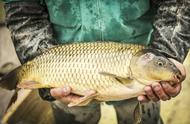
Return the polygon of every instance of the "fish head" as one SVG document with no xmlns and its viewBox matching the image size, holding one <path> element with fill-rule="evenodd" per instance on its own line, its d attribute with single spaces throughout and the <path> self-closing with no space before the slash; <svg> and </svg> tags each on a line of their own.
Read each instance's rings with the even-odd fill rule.
<svg viewBox="0 0 190 124">
<path fill-rule="evenodd" d="M 132 72 L 132 76 L 140 82 L 146 85 L 148 85 L 154 82 L 166 81 L 172 84 L 178 83 L 184 80 L 185 78 L 185 69 L 183 65 L 179 62 L 178 61 L 167 57 L 155 50 L 147 50 L 149 49 L 141 51 L 134 56 L 131 61 L 130 66 Z"/>
</svg>

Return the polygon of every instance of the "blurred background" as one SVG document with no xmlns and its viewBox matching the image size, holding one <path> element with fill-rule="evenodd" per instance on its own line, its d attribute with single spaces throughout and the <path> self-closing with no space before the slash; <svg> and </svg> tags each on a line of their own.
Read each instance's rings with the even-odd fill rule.
<svg viewBox="0 0 190 124">
<path fill-rule="evenodd" d="M 12 115 L 10 115 L 10 121 L 8 121 L 12 124 L 35 124 L 52 124 L 54 123 L 54 119 L 52 115 L 52 111 L 50 106 L 51 105 L 46 102 L 41 100 L 38 95 L 38 92 L 34 90 L 35 91 L 26 91 L 24 92 L 25 96 L 22 96 L 24 94 L 22 93 L 19 94 L 19 97 L 23 98 L 25 97 L 24 102 L 20 105 L 15 105 L 15 108 L 19 107 L 18 108 L 17 110 L 11 110 Z M 184 80 L 182 90 L 181 92 L 177 97 L 165 102 L 161 102 L 161 115 L 165 124 L 190 124 L 190 113 L 189 109 L 190 103 L 190 53 L 189 53 L 184 63 L 185 66 L 187 70 L 187 77 L 185 81 Z M 5 27 L 6 26 L 1 25 L 4 16 L 2 11 L 0 11 L 0 77 L 20 65 L 20 63 L 16 55 L 11 38 L 9 30 Z M 101 114 L 102 112 L 101 119 L 99 123 L 100 124 L 117 124 L 116 116 L 115 111 L 112 106 L 111 106 L 103 104 L 101 106 Z M 9 91 L 2 89 L 0 89 L 0 121 L 3 115 L 3 114 L 6 110 L 8 104 L 13 94 L 13 91 Z M 0 7 L 1 9 L 2 5 L 0 2 Z M 31 123 L 26 123 L 29 122 Z"/>
</svg>

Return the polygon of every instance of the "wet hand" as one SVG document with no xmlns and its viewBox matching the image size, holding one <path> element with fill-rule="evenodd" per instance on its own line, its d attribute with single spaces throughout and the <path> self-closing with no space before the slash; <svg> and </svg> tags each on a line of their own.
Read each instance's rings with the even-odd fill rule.
<svg viewBox="0 0 190 124">
<path fill-rule="evenodd" d="M 81 98 L 82 97 L 72 94 L 71 95 L 71 90 L 73 90 L 69 87 L 64 87 L 62 88 L 54 88 L 50 90 L 51 95 L 57 100 L 61 101 L 62 103 L 67 104 L 71 102 L 75 101 Z"/>
<path fill-rule="evenodd" d="M 173 97 L 177 96 L 180 93 L 181 89 L 181 83 L 180 83 L 173 85 L 173 86 L 166 82 L 162 82 L 160 83 L 155 83 L 150 86 L 146 86 L 144 89 L 144 90 L 146 94 L 147 95 L 142 95 L 138 97 L 138 100 L 141 102 L 149 102 L 151 100 L 155 102 L 160 101 L 158 100 L 162 100 L 164 101 L 169 100 Z"/>
</svg>

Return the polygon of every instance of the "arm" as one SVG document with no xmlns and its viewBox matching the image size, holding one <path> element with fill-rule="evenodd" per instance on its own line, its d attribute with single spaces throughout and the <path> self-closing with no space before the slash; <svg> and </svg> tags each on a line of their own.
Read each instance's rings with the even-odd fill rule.
<svg viewBox="0 0 190 124">
<path fill-rule="evenodd" d="M 21 63 L 24 63 L 29 60 L 36 56 L 45 50 L 52 47 L 57 44 L 53 37 L 53 29 L 48 17 L 48 13 L 46 7 L 41 5 L 37 2 L 10 2 L 5 5 L 6 12 L 7 18 L 7 25 L 9 29 L 11 32 L 13 42 L 19 59 L 20 59 Z M 59 88 L 50 90 L 51 89 L 41 89 L 40 88 L 39 93 L 42 99 L 50 101 L 55 101 L 53 100 L 58 99 L 65 103 L 66 102 L 72 101 L 72 99 L 76 97 L 72 95 L 70 95 L 71 89 L 67 87 L 63 88 Z"/>
<path fill-rule="evenodd" d="M 159 8 L 153 24 L 155 30 L 154 30 L 152 38 L 152 41 L 150 45 L 153 49 L 154 48 L 166 51 L 168 53 L 169 53 L 175 57 L 178 61 L 183 62 L 187 54 L 190 47 L 190 29 L 189 31 L 190 25 L 190 2 L 187 1 L 189 0 L 183 0 L 176 2 L 174 0 L 170 0 L 162 3 Z"/>
<path fill-rule="evenodd" d="M 11 2 L 6 4 L 5 5 L 6 17 L 7 25 L 9 29 L 11 32 L 13 42 L 19 59 L 20 59 L 21 63 L 24 63 L 39 54 L 43 51 L 54 46 L 56 42 L 53 37 L 53 32 L 51 24 L 48 19 L 48 14 L 45 6 L 40 5 L 38 2 Z"/>
<path fill-rule="evenodd" d="M 6 17 L 6 22 L 9 29 L 10 30 L 12 39 L 17 53 L 18 57 L 22 64 L 31 59 L 42 52 L 43 51 L 49 48 L 55 46 L 56 42 L 53 38 L 53 32 L 51 24 L 48 19 L 48 14 L 45 6 L 43 6 L 36 2 L 12 2 L 5 4 Z M 55 100 L 49 94 L 49 89 L 41 89 L 40 92 L 41 97 L 46 100 Z"/>
<path fill-rule="evenodd" d="M 150 47 L 158 49 L 163 50 L 172 55 L 177 60 L 181 62 L 183 62 L 189 50 L 190 46 L 190 29 L 189 31 L 190 25 L 190 2 L 187 1 L 189 0 L 182 0 L 177 2 L 173 0 L 168 0 L 170 1 L 165 1 L 161 3 L 159 8 L 158 9 L 157 14 L 155 17 L 154 24 L 153 24 L 155 31 L 154 29 L 152 40 Z M 155 101 L 162 100 L 168 100 L 172 97 L 174 97 L 178 95 L 181 89 L 181 84 L 176 85 L 174 86 L 170 86 L 169 84 L 162 82 L 164 83 L 155 83 L 154 85 L 145 87 L 145 91 L 147 95 L 148 96 L 139 96 L 138 99 L 140 101 L 147 101 L 151 100 Z"/>
</svg>

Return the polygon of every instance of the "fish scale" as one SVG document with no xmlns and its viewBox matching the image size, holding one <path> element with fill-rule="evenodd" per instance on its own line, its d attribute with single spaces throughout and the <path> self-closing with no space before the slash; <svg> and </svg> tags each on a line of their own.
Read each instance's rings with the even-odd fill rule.
<svg viewBox="0 0 190 124">
<path fill-rule="evenodd" d="M 99 93 L 107 94 L 104 91 L 108 91 L 109 87 L 113 87 L 114 85 L 120 87 L 121 84 L 117 84 L 115 80 L 110 80 L 110 77 L 105 76 L 100 74 L 100 72 L 106 72 L 121 76 L 125 76 L 128 74 L 128 70 L 124 67 L 129 65 L 130 60 L 135 53 L 144 48 L 143 46 L 138 45 L 124 44 L 112 42 L 108 42 L 104 43 L 100 42 L 94 43 L 82 43 L 66 45 L 59 46 L 51 49 L 40 56 L 36 57 L 35 59 L 30 62 L 25 64 L 26 68 L 31 67 L 24 76 L 22 74 L 22 80 L 20 80 L 21 83 L 29 79 L 34 79 L 34 81 L 42 83 L 41 87 L 62 87 L 67 85 L 72 87 L 73 93 L 76 88 L 79 95 L 84 95 L 83 93 L 85 90 L 94 89 Z M 78 91 L 79 88 L 82 91 Z M 133 49 L 137 49 L 136 51 Z"/>
<path fill-rule="evenodd" d="M 179 78 L 175 78 L 181 76 L 179 69 L 169 59 L 162 55 L 156 50 L 149 49 L 141 45 L 130 44 L 111 42 L 90 42 L 88 43 L 78 43 L 61 45 L 50 49 L 44 53 L 40 55 L 16 69 L 11 73 L 1 80 L 0 86 L 10 89 L 14 88 L 16 86 L 19 88 L 27 88 L 31 89 L 42 88 L 46 88 L 61 87 L 68 86 L 72 88 L 71 92 L 75 94 L 83 96 L 78 102 L 69 104 L 70 106 L 81 105 L 86 105 L 90 100 L 95 99 L 99 101 L 115 101 L 132 98 L 145 93 L 143 89 L 145 85 L 149 85 L 154 82 L 162 81 L 175 82 L 179 82 Z M 10 85 L 9 81 L 14 81 L 14 85 Z"/>
</svg>

